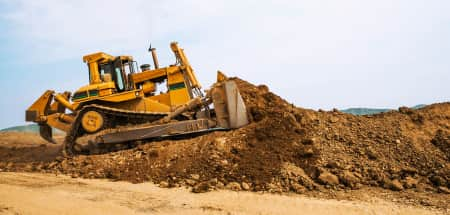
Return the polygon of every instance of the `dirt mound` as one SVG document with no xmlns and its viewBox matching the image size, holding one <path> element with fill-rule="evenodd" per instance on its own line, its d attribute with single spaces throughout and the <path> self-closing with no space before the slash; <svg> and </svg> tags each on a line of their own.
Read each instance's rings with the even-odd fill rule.
<svg viewBox="0 0 450 215">
<path fill-rule="evenodd" d="M 55 158 L 61 155 L 61 147 L 58 145 L 54 145 L 49 143 L 41 138 L 38 134 L 27 132 L 13 132 L 10 131 L 6 132 L 0 132 L 0 170 L 3 165 L 13 166 L 15 162 L 17 164 L 21 164 L 31 162 L 50 162 L 55 160 Z M 61 142 L 63 137 L 58 135 L 55 139 Z"/>
<path fill-rule="evenodd" d="M 167 140 L 140 145 L 136 148 L 102 155 L 82 156 L 66 159 L 59 157 L 52 161 L 42 160 L 17 160 L 13 163 L 0 156 L 0 169 L 7 171 L 24 170 L 50 172 L 59 172 L 77 177 L 96 178 L 106 178 L 136 182 L 153 181 L 164 187 L 191 186 L 194 192 L 202 192 L 218 188 L 241 190 L 303 193 L 310 190 L 337 189 L 357 189 L 363 186 L 382 187 L 393 190 L 412 189 L 416 191 L 449 192 L 450 182 L 449 146 L 450 118 L 450 103 L 435 104 L 416 110 L 402 107 L 397 111 L 368 116 L 356 116 L 336 111 L 315 111 L 296 107 L 269 91 L 268 87 L 263 85 L 255 86 L 242 80 L 235 78 L 248 109 L 252 123 L 246 127 L 229 131 L 218 131 L 190 139 L 178 140 Z"/>
</svg>

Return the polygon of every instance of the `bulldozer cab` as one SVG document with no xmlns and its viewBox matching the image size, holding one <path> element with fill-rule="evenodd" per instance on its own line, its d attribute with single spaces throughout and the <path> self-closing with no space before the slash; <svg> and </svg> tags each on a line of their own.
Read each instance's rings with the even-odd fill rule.
<svg viewBox="0 0 450 215">
<path fill-rule="evenodd" d="M 135 73 L 137 70 L 137 64 L 131 56 L 121 56 L 115 57 L 102 52 L 98 52 L 100 53 L 96 53 L 84 56 L 83 59 L 87 64 L 89 69 L 89 81 L 90 85 L 92 85 L 110 82 L 114 82 L 115 89 L 117 92 L 121 92 L 129 90 L 133 90 L 133 86 L 129 80 L 129 75 Z"/>
<path fill-rule="evenodd" d="M 125 59 L 120 58 L 122 57 L 117 57 L 115 60 L 104 63 L 98 65 L 98 69 L 100 76 L 101 82 L 109 82 L 113 81 L 117 92 L 121 92 L 129 90 L 133 90 L 133 86 L 130 82 L 129 75 L 135 73 L 136 69 L 136 62 L 131 60 Z"/>
</svg>

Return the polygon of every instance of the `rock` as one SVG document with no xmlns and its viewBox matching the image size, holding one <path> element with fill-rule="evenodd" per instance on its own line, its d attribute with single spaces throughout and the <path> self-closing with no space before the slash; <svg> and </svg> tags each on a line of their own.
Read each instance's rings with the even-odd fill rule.
<svg viewBox="0 0 450 215">
<path fill-rule="evenodd" d="M 190 175 L 193 180 L 199 180 L 200 179 L 200 175 L 198 174 L 192 174 Z"/>
<path fill-rule="evenodd" d="M 210 159 L 213 160 L 217 160 L 221 157 L 219 155 L 214 153 L 215 154 L 210 155 Z"/>
<path fill-rule="evenodd" d="M 217 185 L 218 181 L 218 179 L 216 178 L 214 178 L 210 180 L 209 179 L 208 183 L 210 187 L 215 187 Z"/>
<path fill-rule="evenodd" d="M 430 181 L 436 186 L 446 186 L 446 180 L 440 176 L 436 175 L 435 175 L 431 177 L 430 176 Z"/>
<path fill-rule="evenodd" d="M 142 153 L 141 152 L 137 152 L 135 155 L 136 160 L 137 159 L 141 159 L 142 155 Z"/>
<path fill-rule="evenodd" d="M 449 156 L 446 156 L 450 158 L 450 132 L 445 132 L 444 130 L 440 129 L 438 129 L 435 135 L 431 141 L 432 144 L 434 145 L 443 152 Z M 447 164 L 447 168 L 449 168 L 450 164 Z"/>
<path fill-rule="evenodd" d="M 337 176 L 329 172 L 325 171 L 321 173 L 318 178 L 319 182 L 323 183 L 321 184 L 331 185 L 335 185 L 339 184 L 339 180 Z"/>
<path fill-rule="evenodd" d="M 303 169 L 299 167 L 292 163 L 286 162 L 282 164 L 281 172 L 280 172 L 282 177 L 294 182 L 302 185 L 309 189 L 314 189 L 312 188 L 316 187 L 316 183 L 307 175 Z"/>
<path fill-rule="evenodd" d="M 292 163 L 286 162 L 282 165 L 281 173 L 283 177 L 289 178 L 293 177 L 306 175 L 303 169 L 299 167 Z"/>
<path fill-rule="evenodd" d="M 400 144 L 402 142 L 398 139 L 396 139 L 395 142 L 396 144 Z"/>
<path fill-rule="evenodd" d="M 88 175 L 89 178 L 94 178 L 95 177 L 95 173 L 93 172 L 89 172 Z"/>
<path fill-rule="evenodd" d="M 244 182 L 241 183 L 242 189 L 248 191 L 246 190 L 250 190 L 250 187 L 248 183 Z"/>
<path fill-rule="evenodd" d="M 154 150 L 150 150 L 148 153 L 148 157 L 151 158 L 155 158 L 159 156 L 159 152 L 157 150 L 153 149 Z"/>
<path fill-rule="evenodd" d="M 282 186 L 281 188 L 279 184 L 272 183 L 268 183 L 267 186 L 269 192 L 276 193 L 281 193 L 282 191 Z"/>
<path fill-rule="evenodd" d="M 336 117 L 331 117 L 329 120 L 329 122 L 334 123 L 338 122 L 340 120 Z"/>
<path fill-rule="evenodd" d="M 196 183 L 196 181 L 191 179 L 187 179 L 186 178 L 185 183 L 190 186 L 194 186 Z"/>
<path fill-rule="evenodd" d="M 68 161 L 66 160 L 62 160 L 64 161 L 61 161 L 60 165 L 62 169 L 67 170 L 69 167 Z"/>
<path fill-rule="evenodd" d="M 258 90 L 262 93 L 268 93 L 269 91 L 269 89 L 267 85 L 262 84 L 257 86 Z"/>
<path fill-rule="evenodd" d="M 306 188 L 303 186 L 295 182 L 293 183 L 291 183 L 291 190 L 299 194 L 305 193 L 306 192 Z"/>
<path fill-rule="evenodd" d="M 297 127 L 296 129 L 295 127 L 295 131 L 297 134 L 304 135 L 306 133 L 306 129 Z"/>
<path fill-rule="evenodd" d="M 424 183 L 420 183 L 416 185 L 415 191 L 418 192 L 425 192 L 426 188 L 426 185 Z"/>
<path fill-rule="evenodd" d="M 326 165 L 326 167 L 333 169 L 337 169 L 341 168 L 341 166 L 339 162 L 335 161 L 329 161 Z"/>
<path fill-rule="evenodd" d="M 373 149 L 368 149 L 366 153 L 367 153 L 368 158 L 371 160 L 375 160 L 379 157 L 378 156 L 375 151 L 371 150 Z"/>
<path fill-rule="evenodd" d="M 217 137 L 219 138 L 215 138 L 213 144 L 214 142 L 214 144 L 219 151 L 226 151 L 226 143 L 227 139 L 224 137 Z"/>
<path fill-rule="evenodd" d="M 42 170 L 45 169 L 45 165 L 43 163 L 39 163 L 36 167 L 36 170 L 44 171 Z"/>
<path fill-rule="evenodd" d="M 161 181 L 159 184 L 160 187 L 163 188 L 168 188 L 169 187 L 169 183 L 166 181 Z"/>
<path fill-rule="evenodd" d="M 347 186 L 350 187 L 355 187 L 356 184 L 360 182 L 359 178 L 358 178 L 351 172 L 347 170 L 345 170 L 340 176 L 339 178 L 342 183 Z"/>
<path fill-rule="evenodd" d="M 418 180 L 413 178 L 409 176 L 408 175 L 405 179 L 404 185 L 406 189 L 415 188 L 417 186 L 418 182 Z"/>
<path fill-rule="evenodd" d="M 56 162 L 52 162 L 48 165 L 48 169 L 51 169 L 55 167 L 58 163 Z"/>
<path fill-rule="evenodd" d="M 288 123 L 286 124 L 293 126 L 290 128 L 295 128 L 297 124 L 297 121 L 295 115 L 289 112 L 284 112 L 283 114 L 284 122 Z"/>
<path fill-rule="evenodd" d="M 400 170 L 406 174 L 414 174 L 418 173 L 417 169 L 412 167 L 404 167 Z"/>
<path fill-rule="evenodd" d="M 33 169 L 33 165 L 32 164 L 29 164 L 25 165 L 24 169 L 28 171 L 32 171 Z"/>
<path fill-rule="evenodd" d="M 401 183 L 396 179 L 392 180 L 392 181 L 387 179 L 384 183 L 385 187 L 394 191 L 400 191 L 404 189 Z"/>
<path fill-rule="evenodd" d="M 412 114 L 413 112 L 414 111 L 410 108 L 405 106 L 401 106 L 401 108 L 400 106 L 398 110 L 400 113 L 407 114 Z"/>
<path fill-rule="evenodd" d="M 317 141 L 317 139 L 315 138 L 306 138 L 308 139 L 303 139 L 302 142 L 302 144 L 307 145 L 312 145 L 316 143 Z"/>
<path fill-rule="evenodd" d="M 313 156 L 314 154 L 313 148 L 310 146 L 304 146 L 306 147 L 302 147 L 298 152 L 298 156 L 301 158 L 308 158 Z"/>
<path fill-rule="evenodd" d="M 450 194 L 450 190 L 446 187 L 442 186 L 439 186 L 438 189 L 439 192 L 442 193 L 446 194 Z"/>
<path fill-rule="evenodd" d="M 360 179 L 364 177 L 359 173 L 357 172 L 352 172 L 354 176 L 355 176 Z"/>
<path fill-rule="evenodd" d="M 203 182 L 199 183 L 192 188 L 192 192 L 197 193 L 203 193 L 209 191 L 209 189 L 210 187 L 208 182 Z"/>
<path fill-rule="evenodd" d="M 283 178 L 289 179 L 289 180 L 304 186 L 309 189 L 312 189 L 316 187 L 316 183 L 305 173 L 303 169 L 299 167 L 292 163 L 286 162 L 282 164 L 282 168 L 280 172 Z"/>
<path fill-rule="evenodd" d="M 219 180 L 216 186 L 217 189 L 222 189 L 226 186 L 221 182 Z"/>
<path fill-rule="evenodd" d="M 240 191 L 241 189 L 241 185 L 239 183 L 235 182 L 231 182 L 227 184 L 226 187 L 228 189 L 235 191 Z"/>
<path fill-rule="evenodd" d="M 357 183 L 351 188 L 356 189 L 360 189 L 364 186 L 360 183 Z"/>
</svg>

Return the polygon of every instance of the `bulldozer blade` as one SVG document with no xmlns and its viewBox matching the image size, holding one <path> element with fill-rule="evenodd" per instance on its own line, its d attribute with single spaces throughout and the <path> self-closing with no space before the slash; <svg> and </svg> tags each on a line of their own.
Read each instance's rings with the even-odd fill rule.
<svg viewBox="0 0 450 215">
<path fill-rule="evenodd" d="M 56 144 L 56 142 L 52 137 L 52 129 L 49 125 L 45 124 L 39 124 L 39 126 L 40 136 L 47 141 L 53 144 Z"/>
<path fill-rule="evenodd" d="M 198 119 L 196 120 L 189 120 L 177 122 L 146 126 L 133 128 L 129 128 L 121 131 L 108 133 L 97 137 L 97 142 L 103 144 L 107 144 L 124 142 L 128 141 L 141 140 L 159 137 L 164 137 L 177 136 L 189 134 L 199 133 L 208 131 L 216 125 L 207 119 Z"/>
<path fill-rule="evenodd" d="M 54 91 L 48 90 L 45 93 L 35 101 L 26 111 L 26 116 L 25 114 L 26 121 L 41 123 L 43 122 L 42 116 L 46 116 L 51 113 L 49 113 L 51 108 L 51 102 L 53 101 L 53 97 Z"/>
<path fill-rule="evenodd" d="M 214 88 L 212 93 L 212 97 L 216 114 L 217 120 L 219 127 L 226 128 L 238 128 L 248 124 L 249 122 L 246 107 L 238 88 L 235 82 L 230 80 L 224 82 L 219 86 Z"/>
</svg>

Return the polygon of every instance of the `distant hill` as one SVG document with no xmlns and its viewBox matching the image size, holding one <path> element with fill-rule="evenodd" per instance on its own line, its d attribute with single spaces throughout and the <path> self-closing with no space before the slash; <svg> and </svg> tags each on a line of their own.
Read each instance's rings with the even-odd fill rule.
<svg viewBox="0 0 450 215">
<path fill-rule="evenodd" d="M 0 130 L 0 132 L 5 132 L 9 131 L 22 132 L 39 133 L 39 125 L 35 124 L 28 124 L 30 125 L 16 126 L 3 129 Z M 62 133 L 62 131 L 55 129 L 53 129 L 53 134 Z"/>
<path fill-rule="evenodd" d="M 428 105 L 425 104 L 421 104 L 411 107 L 413 109 L 419 109 L 424 107 Z"/>
<path fill-rule="evenodd" d="M 385 109 L 367 108 L 350 108 L 346 109 L 340 110 L 342 112 L 351 114 L 356 115 L 370 115 L 390 111 L 395 109 Z M 411 107 L 413 109 L 418 109 L 423 107 L 427 105 L 424 104 L 421 104 Z"/>
<path fill-rule="evenodd" d="M 383 109 L 365 108 L 350 108 L 346 109 L 340 110 L 342 112 L 351 114 L 356 115 L 370 115 L 385 112 L 387 112 L 393 109 Z"/>
<path fill-rule="evenodd" d="M 11 131 L 26 132 L 39 133 L 39 126 L 36 124 L 28 124 L 30 125 L 16 126 L 7 128 L 0 130 L 1 131 Z"/>
</svg>

